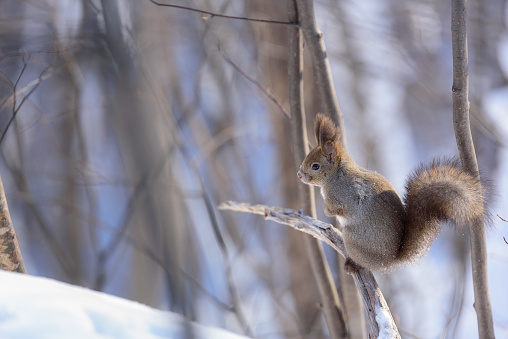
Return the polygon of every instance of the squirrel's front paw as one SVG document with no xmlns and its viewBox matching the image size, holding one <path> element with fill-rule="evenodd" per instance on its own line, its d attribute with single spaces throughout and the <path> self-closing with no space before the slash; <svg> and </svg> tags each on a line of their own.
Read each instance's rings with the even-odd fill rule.
<svg viewBox="0 0 508 339">
<path fill-rule="evenodd" d="M 352 275 L 355 271 L 356 272 L 363 268 L 362 267 L 356 263 L 350 258 L 346 258 L 346 260 L 344 264 L 344 271 L 348 274 Z"/>
<path fill-rule="evenodd" d="M 326 204 L 324 210 L 325 215 L 329 217 L 339 216 L 343 216 L 345 215 L 344 210 L 342 207 L 330 207 L 330 205 L 328 204 Z"/>
</svg>

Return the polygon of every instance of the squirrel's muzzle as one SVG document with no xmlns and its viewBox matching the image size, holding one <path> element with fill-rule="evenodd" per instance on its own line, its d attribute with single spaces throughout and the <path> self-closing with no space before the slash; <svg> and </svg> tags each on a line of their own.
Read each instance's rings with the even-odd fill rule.
<svg viewBox="0 0 508 339">
<path fill-rule="evenodd" d="M 298 178 L 304 183 L 309 185 L 312 178 L 310 175 L 304 172 L 300 169 L 297 173 Z"/>
</svg>

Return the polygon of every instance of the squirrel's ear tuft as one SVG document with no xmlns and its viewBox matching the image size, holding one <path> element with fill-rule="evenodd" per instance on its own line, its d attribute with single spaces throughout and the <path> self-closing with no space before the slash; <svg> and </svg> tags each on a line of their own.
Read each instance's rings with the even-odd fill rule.
<svg viewBox="0 0 508 339">
<path fill-rule="evenodd" d="M 319 146 L 323 146 L 328 142 L 335 142 L 339 135 L 338 130 L 332 120 L 324 115 L 320 113 L 318 113 L 315 118 L 314 129 L 317 142 Z"/>
</svg>

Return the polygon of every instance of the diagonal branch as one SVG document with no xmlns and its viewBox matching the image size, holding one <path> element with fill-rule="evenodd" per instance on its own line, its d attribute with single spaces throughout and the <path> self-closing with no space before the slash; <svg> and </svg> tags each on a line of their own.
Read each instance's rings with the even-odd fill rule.
<svg viewBox="0 0 508 339">
<path fill-rule="evenodd" d="M 343 241 L 341 232 L 329 224 L 288 208 L 282 208 L 274 206 L 258 205 L 253 205 L 246 203 L 239 203 L 231 201 L 227 201 L 219 204 L 218 209 L 223 210 L 229 210 L 239 212 L 244 212 L 254 214 L 263 215 L 266 220 L 270 220 L 282 224 L 287 225 L 300 231 L 311 235 L 317 239 L 322 241 L 328 244 L 343 256 L 346 250 Z"/>
<path fill-rule="evenodd" d="M 231 201 L 227 201 L 220 204 L 217 209 L 224 210 L 228 210 L 263 215 L 265 219 L 289 226 L 295 229 L 308 234 L 328 244 L 343 256 L 346 252 L 341 232 L 331 225 L 305 215 L 292 209 L 262 205 L 252 205 L 245 203 L 239 203 Z M 400 338 L 397 328 L 384 298 L 372 273 L 365 269 L 361 269 L 353 274 L 354 280 L 363 300 L 373 334 L 375 337 L 390 338 Z"/>
<path fill-rule="evenodd" d="M 252 83 L 268 97 L 278 108 L 282 112 L 286 118 L 290 119 L 291 117 L 288 111 L 284 107 L 278 99 L 271 93 L 269 89 L 265 87 L 249 75 L 231 60 L 222 50 L 219 44 L 219 51 L 224 60 L 228 63 L 237 71 L 248 80 Z"/>
<path fill-rule="evenodd" d="M 161 3 L 154 0 L 148 0 L 152 3 L 158 6 L 165 7 L 169 7 L 176 8 L 208 15 L 213 18 L 213 17 L 217 17 L 229 19 L 240 20 L 255 22 L 287 25 L 293 26 L 297 24 L 290 22 L 279 21 L 273 20 L 269 20 L 252 18 L 226 15 L 221 14 L 203 10 L 178 5 Z"/>
<path fill-rule="evenodd" d="M 60 54 L 56 54 L 56 55 L 52 63 L 42 70 L 37 79 L 32 81 L 20 90 L 17 89 L 19 82 L 25 71 L 31 59 L 33 53 L 25 53 L 26 54 L 22 54 L 23 66 L 21 71 L 18 77 L 13 86 L 12 92 L 13 91 L 12 95 L 0 103 L 0 108 L 5 104 L 12 102 L 12 112 L 11 116 L 4 129 L 0 137 L 0 143 L 1 145 L 11 125 L 15 119 L 20 109 L 28 98 L 32 95 L 42 82 L 53 75 L 53 74 L 61 68 L 55 70 L 53 67 L 60 58 Z M 20 100 L 22 101 L 17 105 L 17 97 L 21 95 L 28 90 L 28 93 Z M 25 55 L 28 55 L 28 59 L 25 61 Z"/>
</svg>

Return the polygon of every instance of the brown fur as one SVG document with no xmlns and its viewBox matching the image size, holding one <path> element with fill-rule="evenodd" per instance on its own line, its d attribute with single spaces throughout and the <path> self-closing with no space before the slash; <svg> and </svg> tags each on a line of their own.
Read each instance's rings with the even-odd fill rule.
<svg viewBox="0 0 508 339">
<path fill-rule="evenodd" d="M 326 205 L 325 212 L 330 215 L 341 217 L 343 236 L 348 254 L 347 271 L 356 270 L 359 265 L 372 270 L 391 271 L 399 267 L 402 263 L 415 261 L 426 253 L 439 233 L 441 222 L 450 221 L 459 226 L 485 218 L 484 193 L 480 180 L 463 171 L 456 160 L 435 160 L 429 164 L 418 167 L 408 179 L 406 186 L 407 192 L 403 203 L 396 191 L 387 179 L 378 174 L 359 167 L 339 144 L 339 132 L 331 120 L 320 113 L 316 118 L 314 128 L 318 145 L 306 156 L 297 175 L 304 183 L 321 187 L 321 191 Z"/>
<path fill-rule="evenodd" d="M 400 258 L 404 260 L 410 260 L 418 258 L 428 251 L 432 243 L 439 234 L 441 222 L 452 222 L 458 226 L 464 226 L 479 219 L 484 219 L 486 215 L 483 189 L 479 178 L 474 177 L 462 170 L 459 163 L 456 159 L 434 159 L 430 164 L 422 164 L 407 178 L 405 202 L 406 218 L 404 240 L 400 250 Z"/>
<path fill-rule="evenodd" d="M 339 135 L 339 131 L 338 130 L 330 119 L 324 115 L 319 112 L 316 116 L 314 124 L 314 128 L 316 139 L 318 146 L 323 147 L 326 142 L 336 143 L 338 139 Z"/>
</svg>

